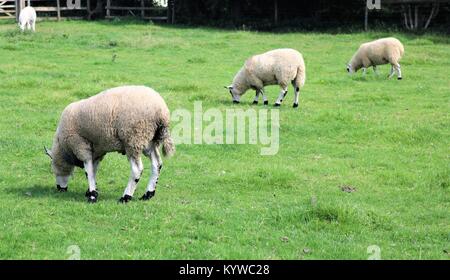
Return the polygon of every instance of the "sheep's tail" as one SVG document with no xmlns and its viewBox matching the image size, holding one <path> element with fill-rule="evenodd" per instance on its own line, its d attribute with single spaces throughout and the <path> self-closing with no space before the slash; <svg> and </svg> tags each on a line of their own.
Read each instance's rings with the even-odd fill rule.
<svg viewBox="0 0 450 280">
<path fill-rule="evenodd" d="M 175 147 L 174 142 L 171 136 L 167 125 L 163 124 L 159 125 L 155 134 L 154 140 L 158 146 L 162 144 L 162 151 L 164 156 L 170 156 L 174 154 L 175 152 Z"/>
<path fill-rule="evenodd" d="M 306 79 L 305 66 L 303 62 L 298 68 L 297 71 L 296 81 L 298 86 L 301 88 L 304 86 Z"/>
<path fill-rule="evenodd" d="M 165 136 L 163 139 L 162 147 L 163 155 L 166 156 L 170 156 L 174 154 L 175 152 L 175 147 L 174 142 L 170 134 L 168 129 L 165 130 L 167 131 Z"/>
</svg>

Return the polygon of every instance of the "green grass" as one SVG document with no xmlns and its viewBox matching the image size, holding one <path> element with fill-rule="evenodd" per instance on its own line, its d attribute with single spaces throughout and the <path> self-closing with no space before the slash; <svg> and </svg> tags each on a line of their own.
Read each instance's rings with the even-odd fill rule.
<svg viewBox="0 0 450 280">
<path fill-rule="evenodd" d="M 20 34 L 12 21 L 0 21 L 0 259 L 65 259 L 68 245 L 80 246 L 81 259 L 368 259 L 367 246 L 374 245 L 381 247 L 381 259 L 449 259 L 450 241 L 450 67 L 450 39 L 444 36 L 378 32 L 348 34 L 296 33 L 280 34 L 150 25 L 137 23 L 92 22 L 74 21 L 37 23 L 37 33 Z M 125 84 L 145 84 L 160 92 L 172 111 L 178 108 L 192 109 L 194 101 L 202 101 L 205 109 L 251 108 L 254 93 L 245 94 L 240 105 L 232 107 L 230 95 L 222 86 L 229 84 L 246 57 L 278 47 L 292 47 L 303 53 L 307 67 L 307 81 L 301 95 L 299 111 L 292 109 L 292 87 L 285 103 L 280 109 L 280 150 L 276 156 L 261 156 L 259 145 L 178 145 L 176 156 L 166 159 L 156 196 L 150 202 L 133 201 L 126 205 L 117 204 L 130 174 L 127 159 L 116 153 L 107 155 L 98 174 L 100 201 L 94 205 L 87 204 L 84 197 L 87 186 L 83 171 L 77 168 L 66 193 L 57 193 L 48 158 L 43 154 L 43 145 L 50 145 L 61 112 L 69 103 L 95 94 L 107 88 Z M 402 64 L 404 80 L 387 80 L 389 65 L 379 67 L 380 77 L 369 71 L 365 79 L 358 73 L 352 77 L 346 74 L 345 65 L 360 43 L 383 36 L 396 36 L 404 43 L 406 51 Z M 149 161 L 143 160 L 147 171 L 136 192 L 136 197 L 143 194 L 148 177 Z M 270 103 L 276 99 L 279 88 L 267 87 Z M 343 185 L 353 186 L 357 191 L 350 193 L 340 191 Z"/>
</svg>

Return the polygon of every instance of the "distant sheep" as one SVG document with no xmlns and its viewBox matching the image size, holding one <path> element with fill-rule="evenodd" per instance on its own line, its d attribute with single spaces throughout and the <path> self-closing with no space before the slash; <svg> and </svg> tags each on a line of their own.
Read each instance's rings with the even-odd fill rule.
<svg viewBox="0 0 450 280">
<path fill-rule="evenodd" d="M 124 86 L 110 89 L 89 98 L 73 103 L 66 107 L 62 114 L 54 139 L 51 151 L 46 149 L 46 153 L 52 158 L 52 168 L 56 178 L 57 189 L 62 192 L 67 191 L 69 178 L 75 166 L 84 168 L 89 185 L 86 195 L 88 202 L 96 202 L 98 195 L 96 188 L 96 175 L 99 164 L 106 153 L 115 151 L 127 155 L 131 168 L 131 174 L 126 188 L 123 195 L 119 201 L 125 203 L 131 200 L 143 170 L 141 158 L 141 153 L 150 158 L 152 166 L 152 173 L 145 193 L 141 199 L 147 200 L 154 196 L 162 163 L 158 147 L 162 144 L 163 155 L 171 155 L 176 150 L 169 132 L 170 113 L 162 97 L 152 89 L 144 86 Z"/>
<path fill-rule="evenodd" d="M 384 38 L 377 40 L 362 44 L 347 65 L 347 70 L 349 73 L 353 73 L 357 71 L 361 68 L 363 69 L 363 74 L 365 74 L 368 67 L 372 66 L 376 74 L 376 65 L 391 64 L 391 70 L 389 76 L 390 79 L 397 71 L 398 80 L 402 80 L 401 67 L 399 62 L 404 54 L 404 48 L 401 42 L 395 38 Z"/>
<path fill-rule="evenodd" d="M 25 26 L 28 30 L 31 29 L 34 33 L 35 29 L 35 25 L 37 16 L 36 17 L 36 12 L 34 8 L 30 6 L 28 6 L 21 10 L 19 17 L 19 26 L 22 32 L 25 30 Z"/>
<path fill-rule="evenodd" d="M 304 87 L 306 76 L 306 72 L 304 61 L 302 55 L 297 51 L 293 49 L 277 49 L 262 54 L 253 56 L 246 60 L 245 64 L 236 75 L 231 85 L 225 88 L 228 88 L 234 103 L 239 103 L 242 95 L 250 88 L 256 90 L 256 95 L 253 104 L 257 104 L 260 93 L 263 97 L 265 106 L 269 103 L 264 92 L 264 86 L 278 84 L 281 88 L 280 94 L 274 105 L 279 107 L 287 94 L 289 82 L 293 85 L 295 92 L 293 108 L 298 107 L 298 103 L 300 88 Z"/>
</svg>

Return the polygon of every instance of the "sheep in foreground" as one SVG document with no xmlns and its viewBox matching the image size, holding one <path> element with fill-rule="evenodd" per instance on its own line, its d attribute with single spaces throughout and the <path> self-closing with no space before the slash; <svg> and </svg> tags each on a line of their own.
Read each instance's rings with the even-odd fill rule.
<svg viewBox="0 0 450 280">
<path fill-rule="evenodd" d="M 227 87 L 233 99 L 233 103 L 239 103 L 242 95 L 250 88 L 256 90 L 256 95 L 253 104 L 257 104 L 259 99 L 260 93 L 263 97 L 265 106 L 269 103 L 264 92 L 264 86 L 278 84 L 281 88 L 280 94 L 274 105 L 279 107 L 287 94 L 289 82 L 293 85 L 295 92 L 293 108 L 298 107 L 298 102 L 300 89 L 304 86 L 306 77 L 305 66 L 302 55 L 297 51 L 293 49 L 277 49 L 262 54 L 253 56 L 246 60 L 245 64 L 236 75 L 231 85 Z"/>
<path fill-rule="evenodd" d="M 373 67 L 375 74 L 377 65 L 391 64 L 391 70 L 389 76 L 390 79 L 397 71 L 398 80 L 402 80 L 401 67 L 399 63 L 404 53 L 404 48 L 401 42 L 395 38 L 385 38 L 362 44 L 347 65 L 347 71 L 350 73 L 356 72 L 362 67 L 363 71 L 364 76 L 367 68 L 371 66 Z"/>
<path fill-rule="evenodd" d="M 35 25 L 37 16 L 36 17 L 36 12 L 34 8 L 30 6 L 28 6 L 21 10 L 21 11 L 19 15 L 19 26 L 22 32 L 26 29 L 25 28 L 26 26 L 28 30 L 31 29 L 34 33 L 35 29 Z"/>
<path fill-rule="evenodd" d="M 127 155 L 131 168 L 131 174 L 126 188 L 119 201 L 125 203 L 131 200 L 143 170 L 141 153 L 150 158 L 152 166 L 152 173 L 145 193 L 141 199 L 147 200 L 154 196 L 162 163 L 158 148 L 162 144 L 163 155 L 171 155 L 176 150 L 169 132 L 170 113 L 162 97 L 152 89 L 144 86 L 124 86 L 110 89 L 89 98 L 73 103 L 66 107 L 61 116 L 51 150 L 45 149 L 52 160 L 52 170 L 56 177 L 56 186 L 59 191 L 63 192 L 67 191 L 69 177 L 72 173 L 75 166 L 84 168 L 89 186 L 86 196 L 89 202 L 96 202 L 98 195 L 96 188 L 96 174 L 100 163 L 106 153 L 115 151 Z"/>
</svg>

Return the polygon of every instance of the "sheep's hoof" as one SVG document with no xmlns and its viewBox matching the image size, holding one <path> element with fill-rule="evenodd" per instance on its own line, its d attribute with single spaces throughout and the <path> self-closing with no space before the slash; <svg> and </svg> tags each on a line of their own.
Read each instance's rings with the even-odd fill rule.
<svg viewBox="0 0 450 280">
<path fill-rule="evenodd" d="M 279 103 L 275 103 L 274 106 L 276 107 L 280 107 L 282 105 Z"/>
<path fill-rule="evenodd" d="M 234 104 L 239 104 L 241 102 L 234 100 L 233 101 Z"/>
<path fill-rule="evenodd" d="M 398 77 L 398 80 L 402 80 L 402 77 Z"/>
<path fill-rule="evenodd" d="M 268 100 L 265 100 L 264 103 L 264 105 L 268 105 L 269 104 Z"/>
<path fill-rule="evenodd" d="M 254 102 L 251 104 L 256 105 L 258 104 L 258 101 L 254 100 L 256 101 L 252 101 Z"/>
<path fill-rule="evenodd" d="M 124 196 L 120 198 L 118 202 L 121 203 L 127 203 L 132 200 L 132 196 L 128 195 L 124 195 Z"/>
<path fill-rule="evenodd" d="M 85 194 L 85 195 L 87 198 L 87 202 L 90 203 L 95 203 L 97 202 L 98 192 L 96 191 L 95 190 L 90 192 L 89 189 Z"/>
<path fill-rule="evenodd" d="M 298 103 L 294 103 L 293 106 L 293 108 L 297 108 L 299 106 Z"/>
<path fill-rule="evenodd" d="M 155 197 L 155 191 L 147 191 L 141 198 L 141 200 L 148 200 L 152 198 L 154 195 Z"/>
<path fill-rule="evenodd" d="M 60 192 L 67 192 L 67 186 L 66 188 L 62 188 L 60 185 L 56 185 L 57 191 Z"/>
</svg>

